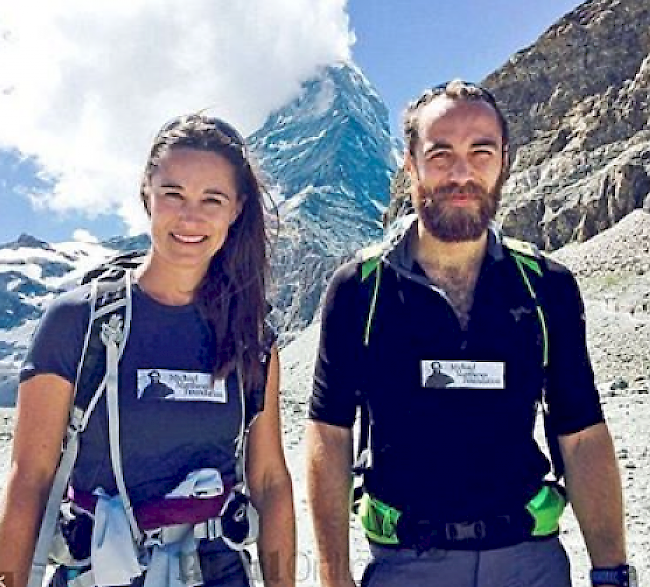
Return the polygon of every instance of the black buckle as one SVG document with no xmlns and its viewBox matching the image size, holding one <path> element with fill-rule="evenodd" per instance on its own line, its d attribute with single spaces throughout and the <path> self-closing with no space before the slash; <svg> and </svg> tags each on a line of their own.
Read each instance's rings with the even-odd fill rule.
<svg viewBox="0 0 650 587">
<path fill-rule="evenodd" d="M 464 542 L 470 540 L 481 540 L 486 538 L 487 532 L 486 522 L 482 521 L 476 521 L 474 522 L 451 523 L 445 524 L 445 535 L 447 539 L 452 542 Z"/>
<path fill-rule="evenodd" d="M 451 549 L 476 549 L 499 548 L 516 544 L 526 539 L 530 534 L 525 523 L 517 517 L 508 515 L 503 515 L 479 520 L 475 520 L 462 522 L 438 523 L 426 520 L 413 520 L 406 516 L 400 517 L 396 530 L 400 545 L 407 548 L 412 548 L 421 553 L 432 548 Z"/>
</svg>

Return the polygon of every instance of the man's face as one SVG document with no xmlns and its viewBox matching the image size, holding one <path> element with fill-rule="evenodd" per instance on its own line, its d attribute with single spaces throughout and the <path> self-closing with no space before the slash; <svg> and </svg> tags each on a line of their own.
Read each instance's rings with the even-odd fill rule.
<svg viewBox="0 0 650 587">
<path fill-rule="evenodd" d="M 413 155 L 407 153 L 406 166 L 411 175 L 413 203 L 426 230 L 435 237 L 445 242 L 457 242 L 475 240 L 481 237 L 496 214 L 504 177 L 504 160 L 501 128 L 495 111 L 490 105 L 482 101 L 455 100 L 441 95 L 422 109 L 419 121 L 419 138 Z"/>
</svg>

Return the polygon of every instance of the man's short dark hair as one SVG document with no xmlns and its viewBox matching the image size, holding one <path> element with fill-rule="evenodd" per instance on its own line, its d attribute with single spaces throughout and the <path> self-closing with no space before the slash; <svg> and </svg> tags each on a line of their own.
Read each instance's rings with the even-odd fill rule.
<svg viewBox="0 0 650 587">
<path fill-rule="evenodd" d="M 501 128 L 504 153 L 506 151 L 509 141 L 509 134 L 507 122 L 493 95 L 487 90 L 475 84 L 456 79 L 426 90 L 415 100 L 409 103 L 404 113 L 403 122 L 404 140 L 411 155 L 415 155 L 415 147 L 419 137 L 419 118 L 421 110 L 435 99 L 441 96 L 445 96 L 453 100 L 482 101 L 487 103 L 494 109 Z"/>
</svg>

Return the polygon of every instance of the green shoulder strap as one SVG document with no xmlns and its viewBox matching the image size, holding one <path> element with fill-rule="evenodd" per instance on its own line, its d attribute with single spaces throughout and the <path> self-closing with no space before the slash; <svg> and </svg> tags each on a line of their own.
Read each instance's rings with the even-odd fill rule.
<svg viewBox="0 0 650 587">
<path fill-rule="evenodd" d="M 382 271 L 382 258 L 384 250 L 381 242 L 359 251 L 357 255 L 361 262 L 360 272 L 361 289 L 368 288 L 361 295 L 360 303 L 368 308 L 368 312 L 363 333 L 363 346 L 368 347 L 372 324 L 377 302 Z M 369 408 L 364 397 L 361 396 L 359 404 L 359 416 L 360 426 L 356 449 L 355 461 L 353 465 L 354 480 L 351 490 L 351 510 L 357 514 L 363 492 L 363 476 L 366 469 L 372 462 L 372 457 L 370 453 L 370 438 L 371 420 Z M 374 284 L 369 283 L 374 275 Z"/>
<path fill-rule="evenodd" d="M 547 324 L 543 306 L 530 278 L 544 278 L 544 259 L 542 254 L 535 245 L 509 237 L 503 237 L 503 246 L 507 248 L 515 262 L 522 278 L 535 305 L 543 337 L 543 366 L 545 370 L 548 366 L 549 356 L 549 340 Z M 548 409 L 544 391 L 543 411 L 545 434 L 555 477 L 559 481 L 564 473 L 564 466 L 556 433 L 553 428 Z"/>
<path fill-rule="evenodd" d="M 376 307 L 378 296 L 383 264 L 382 263 L 383 248 L 381 242 L 380 244 L 371 246 L 364 249 L 359 253 L 361 260 L 361 280 L 362 284 L 367 281 L 374 275 L 374 285 L 371 290 L 367 317 L 364 330 L 363 343 L 366 348 L 369 343 L 369 338 Z"/>
<path fill-rule="evenodd" d="M 509 251 L 516 264 L 525 285 L 535 305 L 543 337 L 543 366 L 545 369 L 548 365 L 548 330 L 545 315 L 537 294 L 529 276 L 530 272 L 539 277 L 543 277 L 542 260 L 542 256 L 537 247 L 530 243 L 509 237 L 503 237 L 503 244 Z"/>
</svg>

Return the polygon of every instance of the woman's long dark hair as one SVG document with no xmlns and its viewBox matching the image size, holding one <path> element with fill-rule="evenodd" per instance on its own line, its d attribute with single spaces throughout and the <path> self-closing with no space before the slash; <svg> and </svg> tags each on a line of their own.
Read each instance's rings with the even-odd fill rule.
<svg viewBox="0 0 650 587">
<path fill-rule="evenodd" d="M 224 377 L 239 364 L 246 392 L 264 387 L 264 371 L 261 360 L 266 350 L 264 346 L 264 322 L 267 312 L 265 291 L 268 274 L 268 238 L 265 225 L 264 196 L 267 192 L 257 172 L 253 169 L 243 137 L 230 125 L 218 119 L 199 114 L 189 114 L 172 120 L 161 129 L 154 140 L 142 179 L 141 197 L 148 211 L 147 195 L 152 175 L 164 155 L 174 148 L 188 148 L 212 152 L 225 158 L 234 168 L 239 201 L 242 207 L 241 213 L 230 228 L 225 243 L 212 259 L 207 272 L 196 291 L 194 300 L 213 329 L 216 341 L 215 376 Z"/>
</svg>

